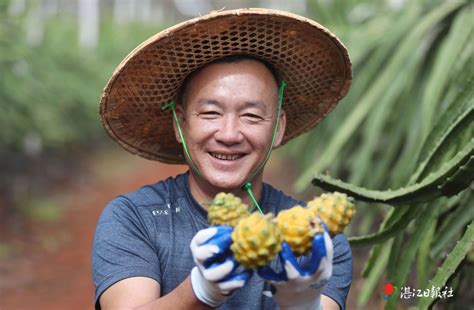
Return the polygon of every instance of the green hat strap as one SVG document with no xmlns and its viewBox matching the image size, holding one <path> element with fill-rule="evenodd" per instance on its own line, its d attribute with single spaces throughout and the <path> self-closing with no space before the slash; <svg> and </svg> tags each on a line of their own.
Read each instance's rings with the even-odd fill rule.
<svg viewBox="0 0 474 310">
<path fill-rule="evenodd" d="M 254 196 L 252 190 L 251 180 L 261 171 L 269 159 L 271 154 L 278 130 L 279 123 L 281 110 L 283 99 L 284 90 L 286 86 L 286 81 L 282 80 L 279 90 L 279 95 L 276 120 L 274 128 L 273 135 L 270 147 L 267 152 L 265 159 L 257 168 L 244 185 L 243 190 L 247 192 L 251 198 L 252 202 L 249 212 L 252 212 L 256 206 L 260 214 L 263 214 L 262 210 Z"/>
<path fill-rule="evenodd" d="M 194 162 L 191 157 L 188 150 L 183 133 L 182 132 L 178 117 L 177 116 L 175 104 L 173 101 L 171 101 L 160 109 L 164 110 L 163 111 L 169 108 L 171 108 L 174 120 L 176 124 L 180 138 L 181 139 L 184 151 L 192 170 L 200 177 L 201 177 L 201 172 L 200 174 L 199 170 Z"/>
<path fill-rule="evenodd" d="M 265 159 L 257 168 L 251 175 L 247 180 L 242 187 L 242 190 L 247 192 L 251 198 L 252 203 L 249 211 L 252 212 L 256 206 L 258 210 L 261 214 L 264 214 L 262 210 L 253 194 L 252 189 L 251 181 L 263 168 L 269 159 L 272 151 L 275 139 L 277 134 L 280 116 L 284 90 L 286 86 L 286 82 L 282 81 L 280 86 L 279 93 L 279 97 L 277 111 L 277 116 L 274 128 L 273 135 L 270 147 L 266 155 Z M 192 159 L 190 155 L 184 138 L 176 111 L 175 103 L 171 100 L 169 103 L 162 107 L 162 110 L 166 110 L 169 108 L 171 108 L 174 120 L 176 124 L 180 138 L 181 139 L 185 155 L 188 160 L 190 167 L 197 176 L 202 177 L 201 173 L 195 163 Z"/>
</svg>

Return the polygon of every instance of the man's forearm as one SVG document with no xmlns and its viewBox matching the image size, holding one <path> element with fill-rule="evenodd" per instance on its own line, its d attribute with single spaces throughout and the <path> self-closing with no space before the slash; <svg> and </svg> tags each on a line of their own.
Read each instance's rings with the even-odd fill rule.
<svg viewBox="0 0 474 310">
<path fill-rule="evenodd" d="M 206 310 L 211 308 L 200 301 L 196 297 L 194 293 L 192 288 L 190 276 L 188 276 L 183 282 L 172 291 L 166 295 L 144 305 L 134 308 L 138 310 L 171 309 L 175 310 L 184 309 L 201 309 Z"/>
</svg>

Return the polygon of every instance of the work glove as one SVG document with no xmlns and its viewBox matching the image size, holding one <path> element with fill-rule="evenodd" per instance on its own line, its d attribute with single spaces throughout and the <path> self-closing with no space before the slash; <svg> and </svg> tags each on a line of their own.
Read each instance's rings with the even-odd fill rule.
<svg viewBox="0 0 474 310">
<path fill-rule="evenodd" d="M 252 275 L 252 271 L 248 270 L 237 271 L 239 265 L 235 260 L 230 249 L 231 241 L 232 226 L 214 226 L 200 231 L 193 237 L 190 245 L 194 261 L 196 265 L 191 272 L 191 281 L 193 290 L 197 298 L 202 302 L 212 307 L 217 307 L 231 297 L 233 293 L 239 288 L 243 287 Z"/>
<path fill-rule="evenodd" d="M 311 252 L 308 256 L 302 257 L 299 264 L 286 241 L 282 243 L 282 250 L 279 255 L 283 270 L 279 273 L 275 272 L 271 267 L 267 266 L 259 268 L 257 272 L 264 279 L 273 286 L 276 291 L 272 294 L 274 299 L 281 309 L 301 310 L 302 309 L 321 309 L 320 299 L 322 290 L 332 274 L 333 252 L 333 243 L 324 224 L 324 233 L 315 235 L 312 241 L 312 247 Z"/>
</svg>

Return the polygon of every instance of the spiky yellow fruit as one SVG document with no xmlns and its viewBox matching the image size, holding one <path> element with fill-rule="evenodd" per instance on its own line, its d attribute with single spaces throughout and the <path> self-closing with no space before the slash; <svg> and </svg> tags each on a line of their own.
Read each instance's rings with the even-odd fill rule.
<svg viewBox="0 0 474 310">
<path fill-rule="evenodd" d="M 232 233 L 232 238 L 233 242 L 231 248 L 235 259 L 245 267 L 249 269 L 260 267 L 265 265 L 272 260 L 281 249 L 281 237 L 276 224 L 274 222 L 273 214 L 270 213 L 264 216 L 257 212 L 253 212 L 250 216 L 239 221 Z"/>
<path fill-rule="evenodd" d="M 277 225 L 284 241 L 288 243 L 294 254 L 299 255 L 306 254 L 311 249 L 312 239 L 316 233 L 322 233 L 322 228 L 319 223 L 318 219 L 315 215 L 313 211 L 298 205 L 286 210 L 284 210 L 279 212 L 277 218 Z"/>
<path fill-rule="evenodd" d="M 237 197 L 230 193 L 228 194 L 222 192 L 216 195 L 216 196 L 212 201 L 208 203 L 208 220 L 211 225 L 226 225 L 234 227 L 238 222 L 241 219 L 250 215 L 247 205 L 242 203 L 241 199 Z"/>
<path fill-rule="evenodd" d="M 317 215 L 319 215 L 326 224 L 332 236 L 343 231 L 345 227 L 349 224 L 356 211 L 353 202 L 353 198 L 349 197 L 345 194 L 337 192 L 332 193 L 326 193 L 308 202 L 307 207 Z"/>
</svg>

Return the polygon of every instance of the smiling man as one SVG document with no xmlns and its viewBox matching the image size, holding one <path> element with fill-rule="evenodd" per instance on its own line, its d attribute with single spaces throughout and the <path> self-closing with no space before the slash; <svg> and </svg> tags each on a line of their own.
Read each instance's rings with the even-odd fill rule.
<svg viewBox="0 0 474 310">
<path fill-rule="evenodd" d="M 265 159 L 267 153 L 271 146 L 273 131 L 277 117 L 279 117 L 279 124 L 273 147 L 279 146 L 283 137 L 286 123 L 285 112 L 277 114 L 278 98 L 278 81 L 267 65 L 248 56 L 227 56 L 207 65 L 190 75 L 183 85 L 182 89 L 183 95 L 178 109 L 190 155 L 200 172 L 199 176 L 193 171 L 189 176 L 189 184 L 192 195 L 198 201 L 209 201 L 219 192 L 231 192 L 238 196 L 242 196 L 242 186 Z M 255 193 L 260 196 L 263 170 L 260 170 L 253 180 Z M 178 131 L 175 126 L 176 140 L 182 142 Z M 249 196 L 244 197 L 249 204 Z"/>
<path fill-rule="evenodd" d="M 214 307 L 225 309 L 344 309 L 352 277 L 351 251 L 343 233 L 331 239 L 327 233 L 314 237 L 311 255 L 295 258 L 285 243 L 279 260 L 255 273 L 240 266 L 234 259 L 230 250 L 232 228 L 223 226 L 209 228 L 204 201 L 208 201 L 220 192 L 232 193 L 248 204 L 255 204 L 265 213 L 277 213 L 302 202 L 285 195 L 262 181 L 264 167 L 273 149 L 315 126 L 347 92 L 351 79 L 350 62 L 344 47 L 335 36 L 317 23 L 293 14 L 263 9 L 244 9 L 214 13 L 172 27 L 147 40 L 130 54 L 117 69 L 104 91 L 101 101 L 102 121 L 109 135 L 128 151 L 146 158 L 167 163 L 186 163 L 191 167 L 187 173 L 150 185 L 112 200 L 100 216 L 94 241 L 92 264 L 96 296 L 96 309 L 196 309 Z"/>
</svg>

